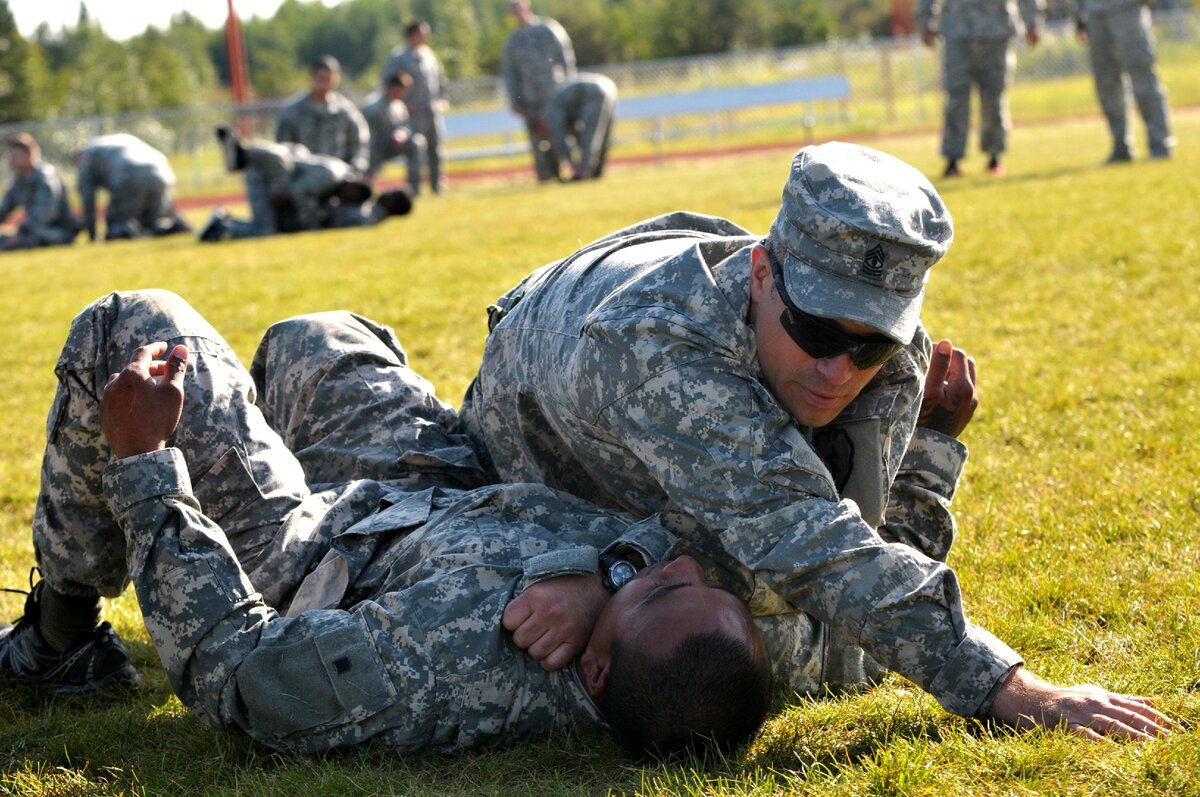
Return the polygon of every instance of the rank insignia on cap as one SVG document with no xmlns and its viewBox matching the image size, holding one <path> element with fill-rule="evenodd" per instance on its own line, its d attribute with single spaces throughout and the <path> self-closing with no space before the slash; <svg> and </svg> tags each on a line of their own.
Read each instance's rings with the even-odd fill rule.
<svg viewBox="0 0 1200 797">
<path fill-rule="evenodd" d="M 865 253 L 863 260 L 863 275 L 871 279 L 878 280 L 882 279 L 886 257 L 885 253 L 881 245 L 877 244 Z"/>
</svg>

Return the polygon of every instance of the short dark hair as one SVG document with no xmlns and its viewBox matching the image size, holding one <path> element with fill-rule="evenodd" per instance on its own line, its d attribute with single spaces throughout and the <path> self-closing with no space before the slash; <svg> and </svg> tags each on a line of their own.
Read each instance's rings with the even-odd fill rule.
<svg viewBox="0 0 1200 797">
<path fill-rule="evenodd" d="M 772 673 L 765 655 L 759 662 L 744 642 L 716 631 L 688 636 L 669 656 L 655 659 L 639 650 L 627 649 L 618 639 L 612 646 L 607 686 L 599 702 L 615 741 L 628 754 L 637 760 L 672 760 L 691 754 L 703 756 L 713 753 L 729 754 L 753 738 L 763 723 L 770 706 L 772 691 Z"/>
<path fill-rule="evenodd" d="M 340 63 L 336 57 L 332 55 L 326 54 L 318 57 L 313 60 L 310 65 L 310 73 L 315 71 L 322 70 L 333 72 L 341 72 Z"/>
<path fill-rule="evenodd" d="M 389 216 L 397 216 L 406 215 L 411 211 L 413 203 L 411 194 L 407 189 L 400 188 L 381 193 L 377 198 L 376 203 L 383 207 Z"/>
<path fill-rule="evenodd" d="M 405 37 L 411 37 L 423 28 L 429 28 L 429 24 L 426 20 L 418 18 L 409 23 L 405 28 Z"/>
<path fill-rule="evenodd" d="M 29 133 L 20 133 L 9 136 L 5 141 L 7 149 L 21 149 L 33 156 L 40 154 L 40 147 L 34 138 Z"/>
<path fill-rule="evenodd" d="M 385 82 L 385 86 L 401 86 L 407 89 L 411 87 L 413 83 L 411 75 L 404 71 L 399 70 L 389 75 Z"/>
</svg>

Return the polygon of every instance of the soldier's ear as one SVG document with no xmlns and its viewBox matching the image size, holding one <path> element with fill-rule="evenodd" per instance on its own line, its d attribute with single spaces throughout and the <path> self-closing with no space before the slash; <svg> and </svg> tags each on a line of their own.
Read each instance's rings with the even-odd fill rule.
<svg viewBox="0 0 1200 797">
<path fill-rule="evenodd" d="M 757 304 L 770 296 L 771 292 L 775 290 L 775 285 L 768 252 L 765 246 L 761 243 L 754 246 L 751 253 L 752 264 L 749 277 L 750 284 L 749 286 L 752 303 Z"/>
<path fill-rule="evenodd" d="M 610 662 L 609 657 L 601 655 L 592 647 L 588 647 L 580 658 L 579 667 L 585 688 L 593 700 L 599 700 L 603 695 L 606 688 Z"/>
</svg>

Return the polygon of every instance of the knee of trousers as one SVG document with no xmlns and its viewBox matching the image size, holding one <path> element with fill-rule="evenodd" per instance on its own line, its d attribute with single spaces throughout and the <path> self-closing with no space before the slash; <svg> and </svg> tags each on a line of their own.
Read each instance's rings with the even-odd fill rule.
<svg viewBox="0 0 1200 797">
<path fill-rule="evenodd" d="M 391 329 L 349 311 L 339 310 L 302 315 L 283 320 L 269 327 L 255 353 L 250 370 L 259 395 L 267 397 L 273 385 L 282 383 L 301 384 L 311 375 L 325 371 L 334 363 L 342 360 L 368 358 L 392 364 L 407 365 L 407 354 Z"/>
<path fill-rule="evenodd" d="M 95 370 L 97 390 L 104 385 L 109 374 L 125 368 L 137 347 L 160 341 L 171 342 L 186 337 L 209 338 L 224 346 L 224 342 L 204 318 L 182 298 L 167 290 L 152 289 L 132 292 L 113 292 L 89 304 L 73 320 L 55 372 Z"/>
</svg>

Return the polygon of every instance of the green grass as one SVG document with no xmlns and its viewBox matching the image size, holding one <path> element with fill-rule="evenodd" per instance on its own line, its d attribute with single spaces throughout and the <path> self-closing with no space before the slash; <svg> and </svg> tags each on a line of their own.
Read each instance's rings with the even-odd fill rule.
<svg viewBox="0 0 1200 797">
<path fill-rule="evenodd" d="M 1200 397 L 1200 298 L 1195 285 L 1200 253 L 1200 112 L 1176 113 L 1181 149 L 1174 162 L 1098 168 L 1109 147 L 1099 119 L 1019 127 L 1013 137 L 1009 177 L 989 180 L 974 157 L 967 177 L 940 186 L 957 222 L 956 244 L 932 277 L 924 318 L 933 337 L 951 337 L 978 359 L 982 406 L 965 437 L 973 452 L 956 505 L 961 534 L 950 560 L 960 574 L 969 614 L 1023 652 L 1034 670 L 1050 678 L 1154 695 L 1188 729 L 1151 744 L 1096 745 L 1061 733 L 1014 733 L 946 715 L 931 699 L 895 678 L 864 696 L 824 701 L 782 701 L 757 744 L 743 757 L 706 768 L 645 768 L 624 764 L 604 738 L 586 734 L 452 758 L 425 753 L 396 758 L 377 746 L 326 758 L 280 755 L 202 726 L 171 696 L 130 595 L 110 606 L 109 616 L 130 645 L 147 683 L 133 698 L 47 699 L 22 689 L 0 687 L 0 794 L 439 794 L 852 795 L 1200 795 L 1197 682 L 1200 677 L 1200 437 L 1193 420 Z M 0 257 L 0 429 L 0 585 L 21 586 L 32 560 L 28 531 L 36 494 L 45 412 L 54 389 L 53 364 L 73 313 L 104 291 L 154 286 L 174 289 L 205 313 L 247 362 L 263 328 L 280 317 L 322 309 L 347 307 L 395 326 L 416 367 L 457 403 L 481 354 L 485 305 L 533 267 L 632 220 L 677 208 L 701 209 L 764 232 L 774 215 L 791 152 L 616 169 L 600 183 L 535 188 L 527 181 L 459 184 L 445 197 L 423 200 L 412 217 L 372 228 L 207 246 L 185 239 L 90 245 Z M 876 139 L 875 144 L 934 174 L 940 166 L 933 134 Z M 0 619 L 19 616 L 20 596 L 0 594 Z"/>
</svg>

